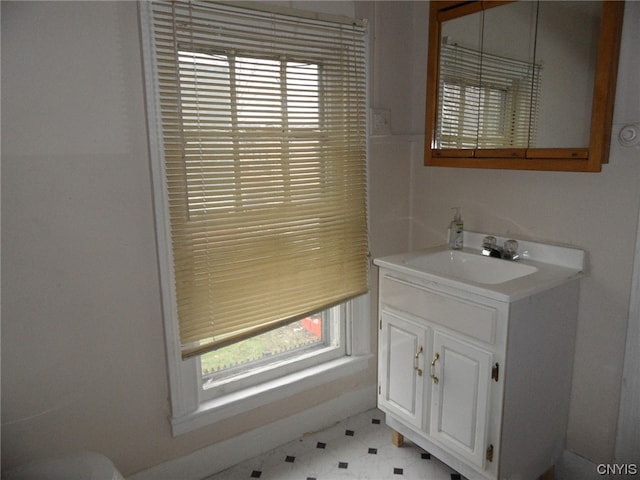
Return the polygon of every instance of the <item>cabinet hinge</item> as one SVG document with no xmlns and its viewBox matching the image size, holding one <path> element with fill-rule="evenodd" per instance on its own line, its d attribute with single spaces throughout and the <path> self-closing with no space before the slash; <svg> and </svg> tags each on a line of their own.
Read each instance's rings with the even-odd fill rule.
<svg viewBox="0 0 640 480">
<path fill-rule="evenodd" d="M 381 394 L 381 385 L 379 385 L 379 394 Z"/>
<path fill-rule="evenodd" d="M 491 378 L 497 382 L 499 381 L 499 365 L 500 364 L 496 363 L 495 364 L 492 368 L 491 374 Z"/>
<path fill-rule="evenodd" d="M 491 444 L 490 444 L 486 451 L 486 459 L 487 461 L 492 462 L 493 460 L 494 450 L 494 446 Z"/>
<path fill-rule="evenodd" d="M 379 322 L 379 329 L 382 330 L 382 319 L 380 319 Z"/>
</svg>

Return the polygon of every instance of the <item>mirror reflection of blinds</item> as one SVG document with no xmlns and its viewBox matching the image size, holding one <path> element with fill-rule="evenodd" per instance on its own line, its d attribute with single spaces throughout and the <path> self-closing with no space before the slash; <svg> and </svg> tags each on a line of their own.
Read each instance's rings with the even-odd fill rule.
<svg viewBox="0 0 640 480">
<path fill-rule="evenodd" d="M 437 148 L 445 149 L 476 148 L 524 148 L 534 144 L 537 126 L 541 66 L 530 63 L 494 55 L 455 45 L 443 43 L 441 47 L 439 73 L 438 119 L 436 133 Z"/>
<path fill-rule="evenodd" d="M 210 2 L 153 2 L 155 50 L 167 194 L 170 217 L 179 332 L 183 357 L 194 355 L 261 333 L 335 305 L 366 292 L 368 279 L 366 204 L 366 84 L 364 27 Z"/>
</svg>

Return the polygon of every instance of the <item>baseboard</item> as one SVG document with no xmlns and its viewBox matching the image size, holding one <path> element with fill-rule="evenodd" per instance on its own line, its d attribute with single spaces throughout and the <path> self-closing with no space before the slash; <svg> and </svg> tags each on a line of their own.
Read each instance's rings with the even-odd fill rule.
<svg viewBox="0 0 640 480">
<path fill-rule="evenodd" d="M 294 415 L 227 440 L 204 448 L 183 457 L 163 463 L 128 477 L 128 480 L 151 480 L 177 478 L 184 480 L 200 480 L 231 467 L 238 463 L 263 453 L 300 437 L 305 433 L 321 430 L 349 417 L 376 407 L 376 386 L 372 385 L 363 389 L 343 395 L 337 398 Z"/>
</svg>

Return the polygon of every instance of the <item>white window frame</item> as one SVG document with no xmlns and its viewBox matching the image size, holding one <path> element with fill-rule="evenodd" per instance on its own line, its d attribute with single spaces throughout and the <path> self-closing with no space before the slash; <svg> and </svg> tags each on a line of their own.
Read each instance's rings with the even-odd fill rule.
<svg viewBox="0 0 640 480">
<path fill-rule="evenodd" d="M 282 353 L 269 358 L 253 362 L 249 365 L 238 367 L 227 373 L 224 369 L 215 375 L 211 386 L 207 388 L 204 387 L 201 369 L 201 362 L 198 360 L 199 376 L 201 378 L 200 397 L 201 402 L 214 399 L 221 395 L 249 388 L 261 383 L 294 373 L 305 368 L 310 368 L 322 362 L 330 361 L 347 355 L 345 338 L 346 322 L 346 304 L 342 304 L 326 310 L 326 314 L 323 320 L 323 335 L 330 335 L 330 343 L 318 344 Z"/>
<path fill-rule="evenodd" d="M 217 395 L 211 398 L 203 394 L 202 381 L 198 357 L 182 359 L 178 326 L 169 217 L 161 138 L 160 113 L 157 107 L 156 75 L 153 63 L 153 43 L 150 2 L 138 2 L 141 29 L 150 156 L 159 265 L 171 409 L 172 435 L 177 436 L 305 391 L 366 370 L 373 355 L 370 348 L 371 330 L 370 294 L 362 295 L 344 304 L 344 354 L 337 357 L 228 394 Z M 366 45 L 368 58 L 369 38 L 367 34 Z"/>
</svg>

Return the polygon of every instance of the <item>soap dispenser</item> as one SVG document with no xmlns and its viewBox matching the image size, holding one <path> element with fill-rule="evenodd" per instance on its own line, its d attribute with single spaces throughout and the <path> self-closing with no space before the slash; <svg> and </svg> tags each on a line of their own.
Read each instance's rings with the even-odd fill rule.
<svg viewBox="0 0 640 480">
<path fill-rule="evenodd" d="M 454 217 L 450 224 L 449 233 L 449 245 L 451 249 L 463 249 L 463 235 L 464 227 L 463 222 L 461 216 L 459 207 L 454 207 L 455 212 Z"/>
</svg>

